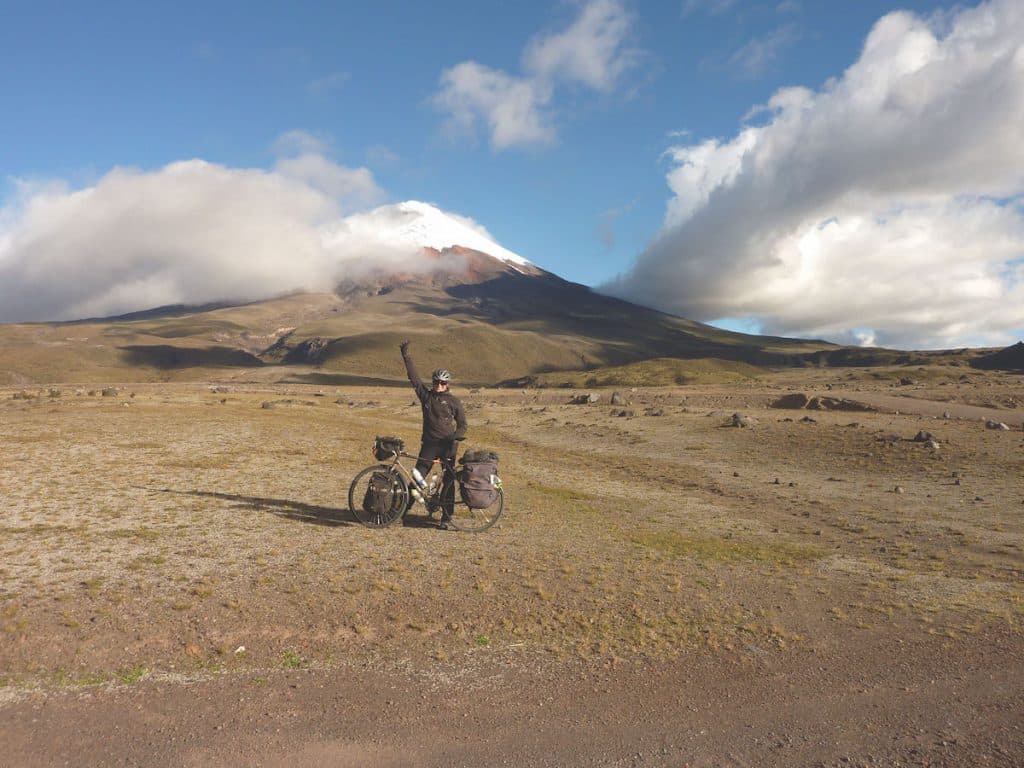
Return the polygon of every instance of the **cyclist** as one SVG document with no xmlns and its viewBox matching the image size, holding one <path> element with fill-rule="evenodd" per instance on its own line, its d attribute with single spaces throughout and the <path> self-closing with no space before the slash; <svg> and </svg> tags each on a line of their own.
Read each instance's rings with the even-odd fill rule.
<svg viewBox="0 0 1024 768">
<path fill-rule="evenodd" d="M 416 467 L 424 476 L 428 473 L 434 460 L 438 458 L 449 458 L 454 460 L 456 452 L 455 443 L 464 439 L 468 427 L 463 405 L 460 400 L 449 392 L 451 374 L 447 369 L 439 368 L 432 372 L 432 386 L 428 388 L 422 381 L 408 352 L 409 340 L 400 343 L 400 349 L 409 379 L 421 404 L 423 419 L 421 445 Z M 441 527 L 447 530 L 454 505 L 454 478 L 448 477 L 446 467 L 446 488 L 442 504 Z"/>
</svg>

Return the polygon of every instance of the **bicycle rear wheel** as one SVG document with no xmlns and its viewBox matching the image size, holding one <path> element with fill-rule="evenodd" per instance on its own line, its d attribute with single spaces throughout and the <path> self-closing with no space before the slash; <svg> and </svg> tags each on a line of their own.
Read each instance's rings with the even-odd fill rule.
<svg viewBox="0 0 1024 768">
<path fill-rule="evenodd" d="M 456 499 L 449 523 L 459 531 L 470 532 L 480 532 L 488 529 L 496 523 L 502 514 L 504 502 L 503 489 L 497 488 L 497 500 L 489 507 L 484 509 L 471 507 L 460 499 Z"/>
<path fill-rule="evenodd" d="M 370 465 L 358 473 L 351 483 L 348 494 L 349 509 L 357 520 L 366 527 L 382 528 L 392 524 L 404 515 L 409 497 L 409 491 L 405 479 L 393 465 L 387 464 Z M 388 476 L 391 488 L 391 505 L 383 511 L 366 508 L 365 503 L 371 480 L 376 472 Z"/>
</svg>

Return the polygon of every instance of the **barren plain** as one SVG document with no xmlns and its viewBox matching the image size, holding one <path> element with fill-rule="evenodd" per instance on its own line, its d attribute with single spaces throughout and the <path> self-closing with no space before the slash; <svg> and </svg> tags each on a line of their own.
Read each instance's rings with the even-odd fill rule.
<svg viewBox="0 0 1024 768">
<path fill-rule="evenodd" d="M 0 765 L 40 765 L 1006 765 L 1024 765 L 1024 378 L 944 366 L 916 369 L 800 369 L 727 384 L 638 388 L 588 390 L 455 388 L 469 409 L 470 446 L 498 451 L 508 504 L 499 526 L 479 535 L 443 532 L 418 516 L 384 531 L 362 528 L 346 508 L 348 480 L 368 463 L 374 435 L 395 433 L 415 447 L 420 415 L 408 388 L 289 385 L 234 379 L 195 383 L 126 384 L 107 391 L 72 385 L 0 390 Z M 771 403 L 794 392 L 833 398 L 871 410 L 778 409 Z M 569 396 L 585 390 L 600 395 L 596 403 L 572 405 Z"/>
</svg>

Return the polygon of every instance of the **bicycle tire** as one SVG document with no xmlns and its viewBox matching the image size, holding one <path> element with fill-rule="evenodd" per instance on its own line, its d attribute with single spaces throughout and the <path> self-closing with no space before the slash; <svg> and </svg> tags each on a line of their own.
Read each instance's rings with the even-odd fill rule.
<svg viewBox="0 0 1024 768">
<path fill-rule="evenodd" d="M 349 508 L 353 516 L 363 525 L 372 528 L 383 528 L 392 524 L 404 515 L 409 497 L 409 491 L 406 481 L 399 471 L 391 464 L 382 464 L 368 466 L 358 473 L 352 481 L 349 488 L 348 497 Z M 370 476 L 376 472 L 384 472 L 392 476 L 395 487 L 395 495 L 391 508 L 387 513 L 379 514 L 370 513 L 363 509 L 362 502 Z"/>
<path fill-rule="evenodd" d="M 504 501 L 503 488 L 497 488 L 497 499 L 491 506 L 484 509 L 473 508 L 460 499 L 456 500 L 453 509 L 453 514 L 449 521 L 453 528 L 463 532 L 482 532 L 492 527 L 499 519 L 503 511 Z"/>
</svg>

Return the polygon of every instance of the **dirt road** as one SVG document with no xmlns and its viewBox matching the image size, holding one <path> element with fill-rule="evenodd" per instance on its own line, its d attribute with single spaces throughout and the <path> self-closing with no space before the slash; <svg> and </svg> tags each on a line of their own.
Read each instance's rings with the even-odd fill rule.
<svg viewBox="0 0 1024 768">
<path fill-rule="evenodd" d="M 905 642 L 881 632 L 866 642 L 789 654 L 624 662 L 616 666 L 567 668 L 542 661 L 529 669 L 520 658 L 506 665 L 493 658 L 460 670 L 446 665 L 417 674 L 369 669 L 282 672 L 265 679 L 235 674 L 194 682 L 150 681 L 129 687 L 80 693 L 35 694 L 0 711 L 5 748 L 0 763 L 13 766 L 92 765 L 202 766 L 225 765 L 266 766 L 603 766 L 1016 766 L 1024 763 L 1024 651 L 1017 636 L 974 637 L 969 642 L 932 639 Z"/>
</svg>

